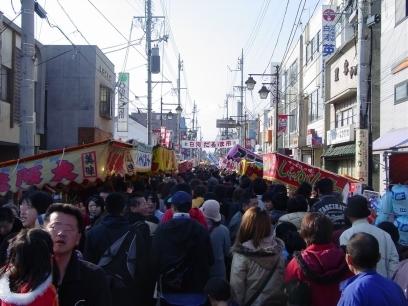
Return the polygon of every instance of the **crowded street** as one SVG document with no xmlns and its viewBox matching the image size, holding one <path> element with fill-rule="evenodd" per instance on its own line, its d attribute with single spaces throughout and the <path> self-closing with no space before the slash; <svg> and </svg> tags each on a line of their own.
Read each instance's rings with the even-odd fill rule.
<svg viewBox="0 0 408 306">
<path fill-rule="evenodd" d="M 408 43 L 408 0 L 115 0 L 20 0 L 0 3 L 0 306 L 408 306 Z"/>
</svg>

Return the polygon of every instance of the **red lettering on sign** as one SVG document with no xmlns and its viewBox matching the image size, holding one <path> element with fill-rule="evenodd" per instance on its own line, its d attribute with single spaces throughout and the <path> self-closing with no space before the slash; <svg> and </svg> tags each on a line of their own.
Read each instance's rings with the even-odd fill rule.
<svg viewBox="0 0 408 306">
<path fill-rule="evenodd" d="M 54 175 L 54 176 L 51 181 L 57 182 L 61 182 L 64 178 L 65 179 L 69 181 L 73 181 L 77 178 L 78 174 L 74 173 L 73 172 L 74 168 L 75 168 L 74 164 L 73 164 L 66 160 L 62 160 L 61 162 L 57 161 L 57 166 L 53 169 L 51 171 Z"/>
<path fill-rule="evenodd" d="M 21 187 L 23 183 L 24 183 L 29 186 L 40 184 L 42 180 L 41 175 L 41 170 L 43 167 L 42 165 L 38 165 L 31 168 L 23 168 L 17 171 L 16 185 L 19 189 Z"/>
</svg>

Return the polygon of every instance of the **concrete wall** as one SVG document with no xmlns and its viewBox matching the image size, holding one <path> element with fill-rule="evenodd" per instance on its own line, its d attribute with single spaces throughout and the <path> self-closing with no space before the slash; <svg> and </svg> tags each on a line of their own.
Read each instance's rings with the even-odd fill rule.
<svg viewBox="0 0 408 306">
<path fill-rule="evenodd" d="M 404 81 L 408 80 L 408 67 L 397 72 L 395 68 L 403 62 L 408 61 L 408 18 L 396 25 L 395 14 L 395 0 L 385 0 L 381 2 L 381 73 L 380 84 L 381 88 L 380 103 L 380 137 L 393 129 L 408 127 L 408 101 L 397 104 L 394 103 L 395 99 L 395 85 Z M 384 183 L 385 177 L 385 173 L 383 167 L 381 169 L 379 182 L 381 192 L 385 187 Z"/>
<path fill-rule="evenodd" d="M 96 53 L 98 49 L 96 46 L 76 46 L 75 50 L 72 46 L 64 46 L 46 46 L 46 58 L 50 60 L 47 64 L 47 149 L 52 149 L 76 145 L 79 143 L 78 134 L 78 128 L 92 128 L 103 131 L 97 134 L 106 135 L 102 138 L 108 138 L 113 136 L 113 120 L 100 117 L 99 110 L 99 99 L 100 83 L 114 90 L 115 75 L 109 71 L 114 70 L 113 66 L 105 56 L 102 64 Z M 106 80 L 107 75 L 104 71 L 108 71 L 110 78 Z"/>
</svg>

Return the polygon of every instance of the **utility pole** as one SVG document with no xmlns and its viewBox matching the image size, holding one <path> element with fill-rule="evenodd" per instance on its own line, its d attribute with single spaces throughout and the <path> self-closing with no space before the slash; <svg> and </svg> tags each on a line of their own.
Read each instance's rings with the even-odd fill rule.
<svg viewBox="0 0 408 306">
<path fill-rule="evenodd" d="M 280 97 L 279 88 L 279 83 L 280 67 L 281 66 L 277 65 L 274 67 L 276 68 L 275 72 L 276 82 L 276 93 L 274 109 L 275 111 L 275 120 L 274 139 L 274 148 L 275 152 L 278 152 L 278 138 L 279 118 L 279 101 Z"/>
<path fill-rule="evenodd" d="M 240 64 L 241 77 L 240 96 L 241 100 L 239 105 L 238 103 L 238 118 L 242 118 L 243 113 L 244 97 L 244 86 L 243 88 L 244 80 L 244 62 L 243 47 L 241 50 L 241 57 L 239 62 Z M 244 133 L 244 136 L 242 140 L 242 143 L 245 148 L 246 144 L 246 136 Z M 241 135 L 239 136 L 242 136 L 242 131 L 240 133 Z M 246 124 L 246 122 L 243 123 Z"/>
<path fill-rule="evenodd" d="M 22 67 L 22 77 L 20 109 L 21 115 L 20 134 L 19 132 L 20 141 L 19 158 L 35 155 L 35 139 L 36 121 L 34 109 L 34 63 L 35 51 L 34 28 L 34 0 L 22 0 L 21 16 L 22 40 L 22 55 L 21 59 Z"/>
<path fill-rule="evenodd" d="M 180 54 L 179 53 L 178 60 L 178 72 L 177 87 L 178 105 L 177 109 L 181 109 L 181 72 L 183 68 L 183 64 L 181 60 Z M 181 142 L 181 134 L 180 125 L 181 117 L 181 113 L 179 110 L 177 113 L 177 128 L 176 132 L 178 147 L 179 152 L 181 152 L 181 146 L 180 148 Z"/>
<path fill-rule="evenodd" d="M 146 49 L 147 55 L 147 119 L 148 141 L 148 145 L 152 145 L 152 83 L 151 60 L 151 43 L 152 23 L 151 0 L 146 0 L 145 4 L 146 8 L 145 14 L 146 18 L 146 45 L 147 51 Z"/>
<path fill-rule="evenodd" d="M 369 86 L 368 82 L 369 74 L 369 51 L 370 49 L 368 28 L 366 21 L 369 11 L 371 0 L 358 0 L 357 6 L 358 8 L 358 18 L 357 57 L 357 76 L 358 80 L 357 91 L 357 107 L 359 114 L 356 133 L 356 153 L 355 160 L 356 178 L 363 182 L 368 183 L 369 177 L 367 169 L 369 168 L 368 154 L 369 140 L 367 127 L 368 127 L 367 117 L 368 95 Z"/>
<path fill-rule="evenodd" d="M 196 124 L 195 126 L 196 110 L 196 104 L 194 99 L 193 111 L 192 114 L 193 114 L 192 125 L 192 133 L 193 139 L 190 140 L 195 140 L 196 137 L 195 136 L 196 131 L 195 130 Z M 194 157 L 194 149 L 189 149 L 191 150 L 190 153 L 190 158 Z"/>
</svg>

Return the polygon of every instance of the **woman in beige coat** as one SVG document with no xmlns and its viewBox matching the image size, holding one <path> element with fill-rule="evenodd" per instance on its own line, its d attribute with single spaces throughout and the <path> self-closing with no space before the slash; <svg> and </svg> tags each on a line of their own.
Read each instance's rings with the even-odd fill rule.
<svg viewBox="0 0 408 306">
<path fill-rule="evenodd" d="M 284 292 L 283 288 L 284 282 L 284 273 L 285 263 L 282 253 L 284 246 L 283 242 L 273 235 L 270 218 L 266 211 L 262 210 L 257 206 L 246 211 L 242 219 L 235 244 L 232 250 L 233 254 L 230 281 L 233 299 L 241 306 L 261 306 L 265 305 L 272 306 L 285 305 Z"/>
</svg>

